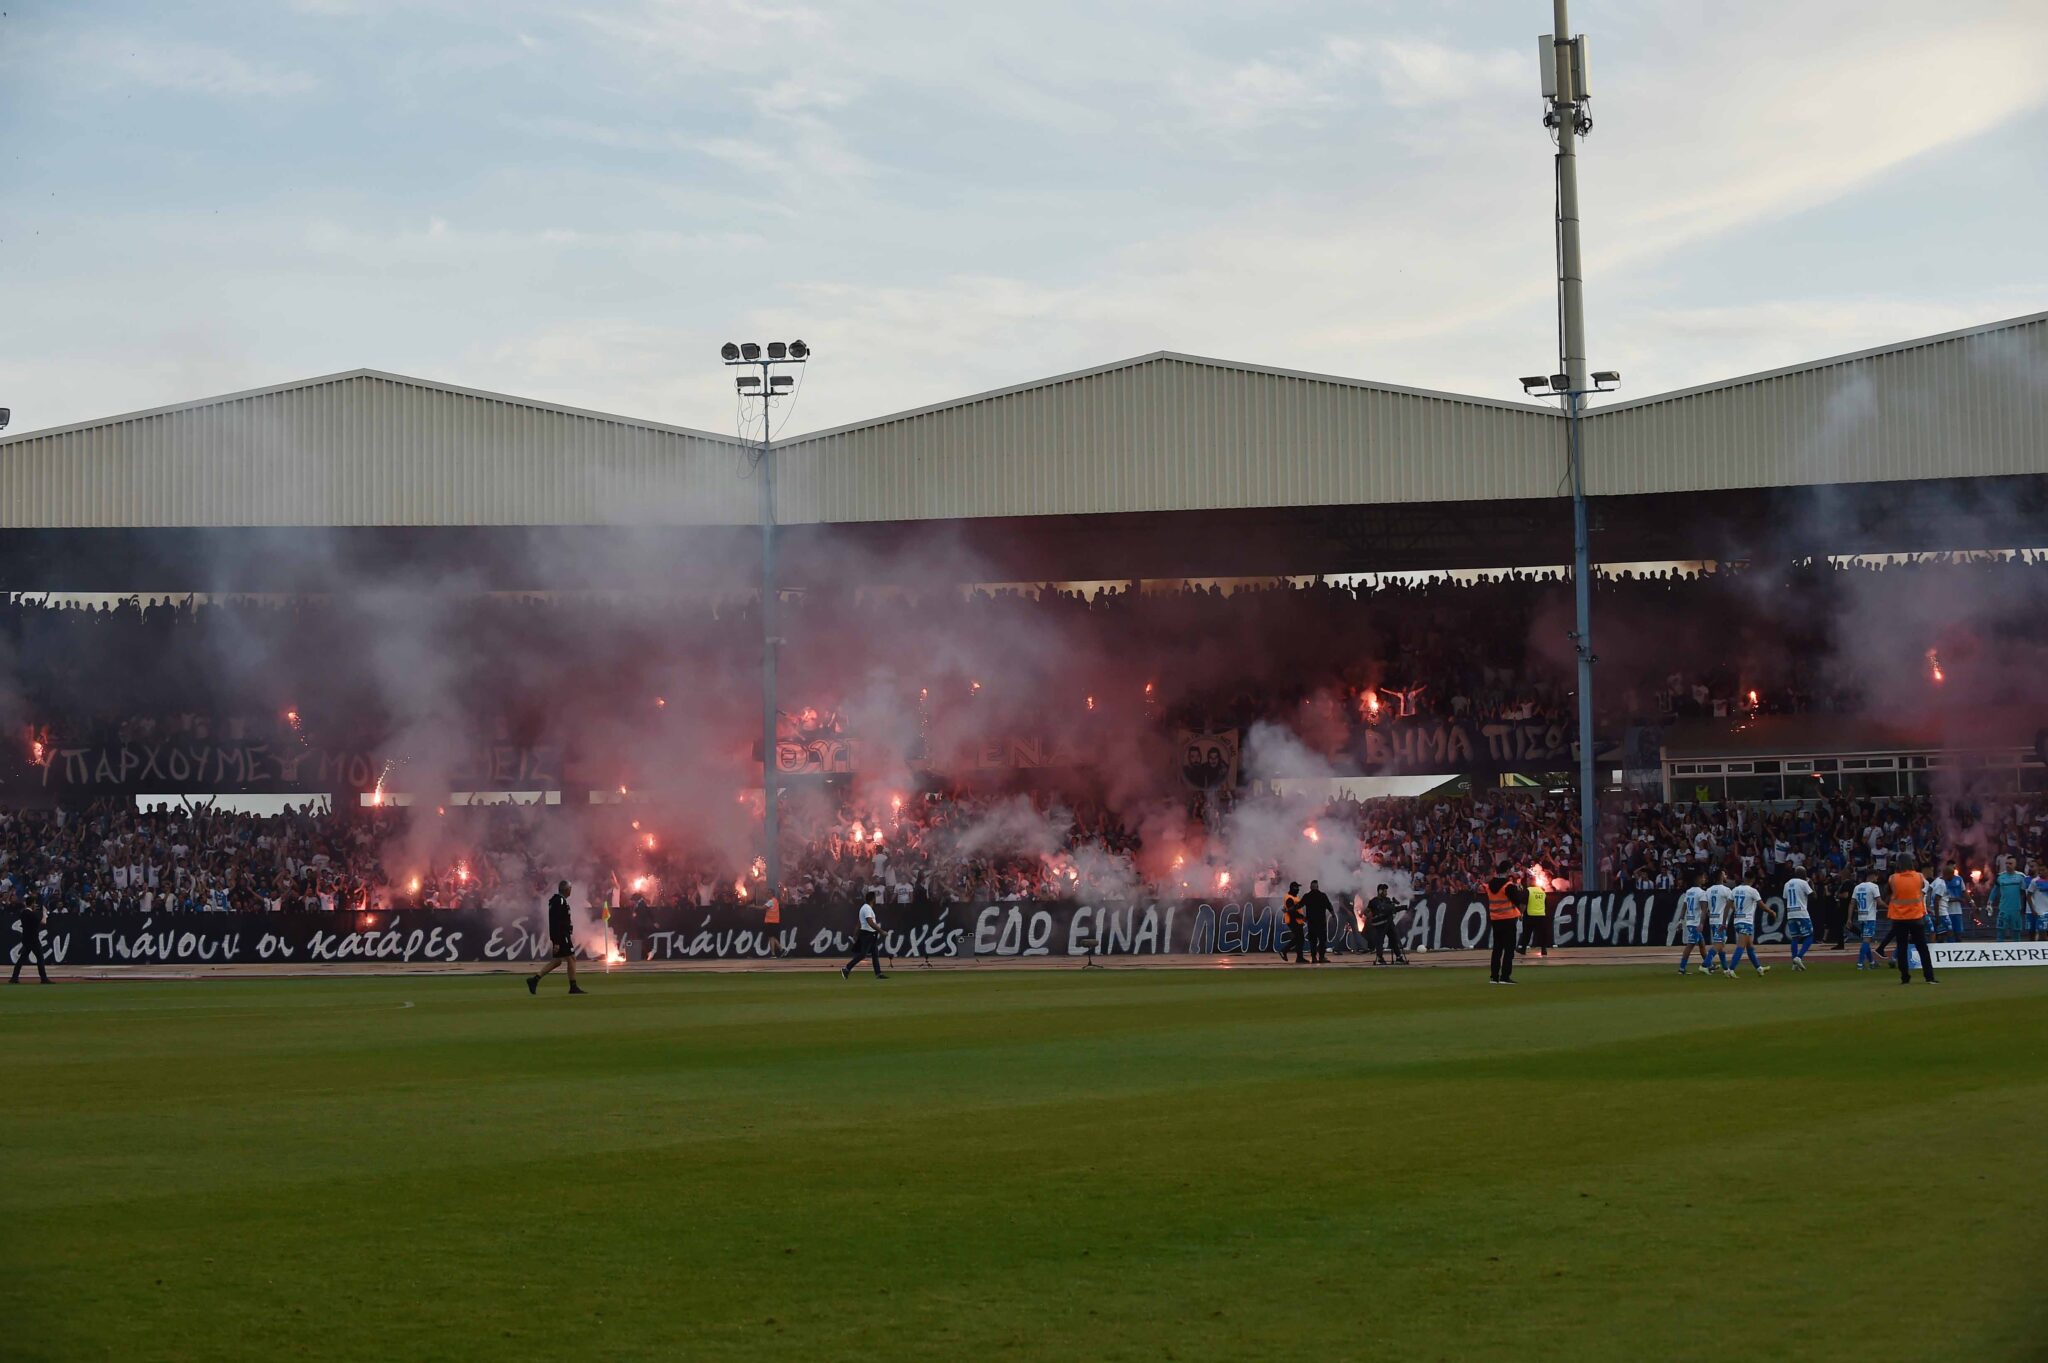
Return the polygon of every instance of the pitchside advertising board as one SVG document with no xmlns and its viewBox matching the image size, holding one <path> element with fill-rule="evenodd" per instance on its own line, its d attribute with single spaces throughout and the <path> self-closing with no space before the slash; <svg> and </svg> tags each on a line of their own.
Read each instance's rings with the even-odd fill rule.
<svg viewBox="0 0 2048 1363">
<path fill-rule="evenodd" d="M 1943 969 L 1960 968 L 2048 965 L 2048 942 L 1946 943 L 1933 945 L 1932 950 L 1936 966 Z"/>
<path fill-rule="evenodd" d="M 522 963 L 547 955 L 543 915 L 538 908 L 527 914 L 496 915 L 483 911 L 51 915 L 44 941 L 54 964 L 77 966 L 241 964 Z M 1189 899 L 1095 904 L 1069 902 L 957 904 L 933 911 L 884 906 L 885 950 L 895 956 L 994 960 L 1086 956 L 1242 955 L 1275 952 L 1284 933 L 1284 916 L 1273 902 Z M 850 955 L 857 905 L 833 904 L 788 909 L 780 926 L 767 928 L 757 907 L 625 909 L 613 916 L 610 939 L 633 961 L 744 960 L 779 954 L 823 959 Z M 1559 947 L 1675 947 L 1681 938 L 1676 894 L 1564 895 L 1552 904 L 1553 939 Z M 1398 937 L 1405 951 L 1468 949 L 1486 945 L 1488 930 L 1484 898 L 1477 893 L 1419 900 L 1399 914 Z M 1953 966 L 2048 964 L 2048 943 L 1939 945 L 1936 964 Z M 580 956 L 597 960 L 608 947 L 604 923 L 586 916 L 576 934 Z M 1367 948 L 1356 923 L 1339 913 L 1330 924 L 1330 942 L 1355 951 Z M 1782 905 L 1771 900 L 1759 916 L 1759 942 L 1784 941 Z M 10 927 L 3 938 L 10 961 L 20 954 L 19 934 Z"/>
</svg>

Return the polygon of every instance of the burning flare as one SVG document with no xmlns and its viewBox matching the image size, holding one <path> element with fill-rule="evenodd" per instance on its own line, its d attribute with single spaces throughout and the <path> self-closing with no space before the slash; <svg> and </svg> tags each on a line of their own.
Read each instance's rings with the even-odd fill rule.
<svg viewBox="0 0 2048 1363">
<path fill-rule="evenodd" d="M 1938 685 L 1945 682 L 1945 673 L 1940 663 L 1937 650 L 1930 648 L 1925 655 L 1930 671 L 1931 680 Z"/>
</svg>

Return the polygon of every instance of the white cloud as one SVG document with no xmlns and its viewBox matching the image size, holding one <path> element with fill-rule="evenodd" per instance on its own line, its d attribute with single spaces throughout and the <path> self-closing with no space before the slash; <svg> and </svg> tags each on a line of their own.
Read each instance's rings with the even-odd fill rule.
<svg viewBox="0 0 2048 1363">
<path fill-rule="evenodd" d="M 318 79 L 303 70 L 254 62 L 224 47 L 134 34 L 100 37 L 89 42 L 80 60 L 102 82 L 213 96 L 246 97 L 284 97 L 307 93 L 318 87 Z"/>
<path fill-rule="evenodd" d="M 197 376 L 151 362 L 97 363 L 90 318 L 139 312 L 147 339 L 201 298 L 229 335 L 262 337 L 207 368 L 227 388 L 363 363 L 724 429 L 728 392 L 696 360 L 729 336 L 804 334 L 820 351 L 791 430 L 839 423 L 1163 347 L 1506 397 L 1551 347 L 1550 160 L 1537 117 L 1534 41 L 1465 7 L 1385 7 L 1385 25 L 1362 31 L 1356 4 L 1297 0 L 1281 25 L 1219 0 L 1056 1 L 937 14 L 927 0 L 584 0 L 568 9 L 538 0 L 298 0 L 309 14 L 403 13 L 403 36 L 352 51 L 343 25 L 305 19 L 291 70 L 239 53 L 240 34 L 193 27 L 187 44 L 106 46 L 105 79 L 230 97 L 347 89 L 386 139 L 377 175 L 316 145 L 216 147 L 189 125 L 145 129 L 195 167 L 189 183 L 239 186 L 244 207 L 180 201 L 167 189 L 108 210 L 64 183 L 25 185 L 0 212 L 43 354 L 72 356 L 76 383 L 36 370 L 78 417 L 183 395 L 150 387 Z M 2040 202 L 2032 148 L 2012 126 L 2048 94 L 2048 24 L 2013 0 L 1955 0 L 1935 17 L 1902 0 L 1728 0 L 1708 25 L 1690 4 L 1647 1 L 1596 16 L 1597 130 L 1582 162 L 1595 355 L 1628 371 L 1632 395 L 2029 310 L 2048 297 L 2048 275 L 2008 268 L 2011 287 L 1975 272 L 1970 248 L 1898 266 L 1867 242 L 1896 225 L 1848 218 L 1846 196 L 1897 181 L 1943 150 L 2002 137 L 2018 179 L 1905 211 L 1975 247 L 1981 230 L 2023 261 L 2019 204 Z M 1838 257 L 1867 267 L 1831 300 L 1777 254 L 1786 220 L 1842 214 Z M 1741 241 L 1741 279 L 1715 277 Z"/>
<path fill-rule="evenodd" d="M 1384 39 L 1360 45 L 1360 59 L 1369 63 L 1389 104 L 1398 108 L 1419 109 L 1490 98 L 1524 96 L 1531 108 L 1537 104 L 1536 59 L 1501 50 L 1477 51 L 1459 50 L 1427 39 L 1410 37 Z"/>
<path fill-rule="evenodd" d="M 1738 15 L 1703 32 L 1696 49 L 1610 77 L 1619 97 L 1586 150 L 1590 192 L 1614 201 L 1610 226 L 1590 247 L 1596 268 L 1664 256 L 1684 244 L 1831 201 L 1940 147 L 1970 139 L 2048 101 L 2048 24 L 2011 16 L 2000 8 L 1980 19 L 1957 14 L 1929 33 L 1872 23 L 1839 30 L 1831 23 L 1798 23 L 1772 43 L 1753 42 Z M 1701 72 L 1722 83 L 1712 99 L 1655 99 L 1654 91 L 1678 82 L 1697 87 Z M 1630 189 L 1626 197 L 1599 189 L 1602 178 Z M 1931 107 L 1915 91 L 1940 90 Z M 1605 96 L 1593 102 L 1604 116 Z"/>
</svg>

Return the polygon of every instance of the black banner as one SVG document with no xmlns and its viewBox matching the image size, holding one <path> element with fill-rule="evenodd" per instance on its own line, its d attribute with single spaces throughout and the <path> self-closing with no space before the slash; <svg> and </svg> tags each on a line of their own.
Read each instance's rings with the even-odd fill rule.
<svg viewBox="0 0 2048 1363">
<path fill-rule="evenodd" d="M 352 964 L 366 962 L 437 964 L 535 961 L 548 955 L 542 914 L 505 917 L 478 911 L 211 913 L 51 915 L 45 937 L 49 960 L 56 965 Z M 996 959 L 1086 955 L 1091 945 L 1101 956 L 1242 955 L 1277 951 L 1286 927 L 1274 901 L 1167 900 L 1138 903 L 1019 902 L 947 907 L 933 912 L 886 905 L 880 912 L 889 956 Z M 785 910 L 784 923 L 770 930 L 756 907 L 620 911 L 608 942 L 632 960 L 662 961 L 763 959 L 775 954 L 824 959 L 851 954 L 856 906 L 834 905 Z M 1676 891 L 1650 894 L 1565 895 L 1551 902 L 1552 939 L 1557 946 L 1676 946 L 1680 937 Z M 1409 953 L 1484 947 L 1489 933 L 1483 894 L 1419 900 L 1397 917 L 1398 940 Z M 594 919 L 578 925 L 578 956 L 599 961 L 609 947 L 603 923 Z M 1340 911 L 1330 924 L 1330 943 L 1354 951 L 1368 949 L 1358 924 Z M 1783 904 L 1774 898 L 1760 908 L 1758 942 L 1783 941 Z M 10 925 L 0 937 L 10 962 L 20 954 L 19 934 Z"/>
<path fill-rule="evenodd" d="M 10 787 L 31 786 L 95 797 L 115 793 L 325 793 L 370 790 L 398 765 L 370 751 L 248 741 L 193 742 L 170 741 L 81 747 L 53 746 L 0 773 L 0 783 Z M 546 789 L 562 784 L 564 759 L 560 748 L 496 744 L 470 750 L 442 775 L 451 789 Z"/>
<path fill-rule="evenodd" d="M 1350 750 L 1360 772 L 1373 775 L 1532 772 L 1570 769 L 1577 761 L 1576 725 L 1564 720 L 1481 720 L 1416 716 L 1381 720 L 1360 728 Z M 1596 760 L 1612 764 L 1621 751 L 1619 746 L 1603 738 L 1596 741 Z"/>
</svg>

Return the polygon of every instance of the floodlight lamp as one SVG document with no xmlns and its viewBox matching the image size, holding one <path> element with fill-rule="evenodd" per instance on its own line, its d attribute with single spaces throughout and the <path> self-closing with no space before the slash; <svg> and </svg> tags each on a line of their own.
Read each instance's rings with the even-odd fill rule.
<svg viewBox="0 0 2048 1363">
<path fill-rule="evenodd" d="M 750 362 L 761 359 L 761 348 L 758 343 L 742 343 L 741 352 L 743 359 Z"/>
<path fill-rule="evenodd" d="M 1620 381 L 1619 371 L 1597 371 L 1591 376 L 1596 383 L 1614 384 Z"/>
<path fill-rule="evenodd" d="M 727 342 L 721 348 L 721 358 L 727 362 L 739 361 L 741 353 L 739 347 L 736 343 Z"/>
<path fill-rule="evenodd" d="M 760 388 L 760 379 L 755 376 L 743 376 L 736 379 L 736 386 L 742 392 Z"/>
<path fill-rule="evenodd" d="M 1549 377 L 1550 386 L 1561 393 L 1570 391 L 1570 377 L 1565 374 L 1556 374 Z"/>
<path fill-rule="evenodd" d="M 1545 387 L 1549 381 L 1546 376 L 1525 376 L 1518 380 L 1526 392 Z"/>
<path fill-rule="evenodd" d="M 789 343 L 788 352 L 791 358 L 799 360 L 806 359 L 811 352 L 807 344 L 800 339 Z"/>
<path fill-rule="evenodd" d="M 11 420 L 11 409 L 0 407 L 0 430 L 4 430 Z"/>
<path fill-rule="evenodd" d="M 789 375 L 776 375 L 771 380 L 771 387 L 778 390 L 790 388 L 795 380 Z"/>
<path fill-rule="evenodd" d="M 769 360 L 781 360 L 787 357 L 787 346 L 781 342 L 768 343 L 767 350 Z"/>
</svg>

